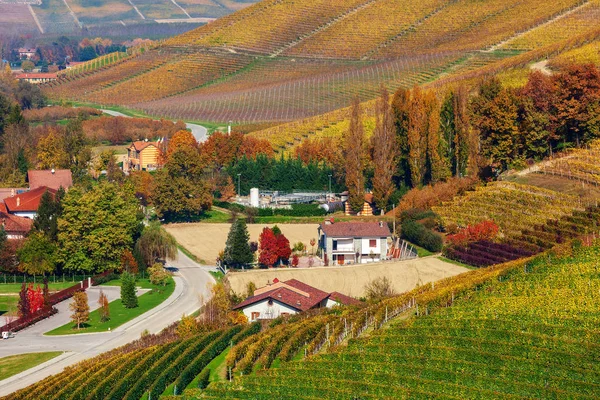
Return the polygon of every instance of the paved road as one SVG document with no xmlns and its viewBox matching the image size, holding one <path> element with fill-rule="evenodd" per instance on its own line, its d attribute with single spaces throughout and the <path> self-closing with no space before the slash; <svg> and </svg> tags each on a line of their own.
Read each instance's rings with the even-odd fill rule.
<svg viewBox="0 0 600 400">
<path fill-rule="evenodd" d="M 186 123 L 186 127 L 191 131 L 193 135 L 200 144 L 208 139 L 208 133 L 207 128 L 200 125 L 194 124 Z M 127 117 L 131 117 L 125 114 L 115 111 L 102 109 L 101 111 L 109 115 L 116 116 Z"/>
<path fill-rule="evenodd" d="M 4 396 L 38 381 L 46 377 L 60 372 L 66 367 L 128 343 L 140 337 L 141 333 L 146 329 L 151 333 L 157 333 L 167 326 L 180 319 L 183 314 L 189 315 L 199 309 L 210 296 L 210 288 L 215 281 L 208 271 L 212 268 L 199 265 L 179 251 L 177 260 L 169 261 L 170 265 L 177 269 L 174 278 L 176 286 L 172 295 L 162 304 L 111 332 L 61 336 L 43 336 L 43 332 L 63 324 L 64 312 L 20 332 L 12 339 L 0 341 L 0 357 L 15 354 L 46 351 L 66 351 L 64 355 L 0 382 L 0 396 Z M 97 288 L 88 289 L 88 296 L 97 298 Z M 115 292 L 107 287 L 103 289 L 108 296 L 114 298 Z M 61 303 L 59 309 L 66 306 Z"/>
</svg>

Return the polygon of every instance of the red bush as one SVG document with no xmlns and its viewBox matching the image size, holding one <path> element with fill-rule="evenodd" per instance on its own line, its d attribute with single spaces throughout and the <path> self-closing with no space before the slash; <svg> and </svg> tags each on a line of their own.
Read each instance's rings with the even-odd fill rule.
<svg viewBox="0 0 600 400">
<path fill-rule="evenodd" d="M 456 234 L 447 236 L 449 243 L 456 246 L 463 246 L 471 242 L 482 241 L 491 241 L 497 236 L 499 229 L 495 222 L 490 220 L 485 220 L 475 225 L 468 226 L 457 233 Z"/>
</svg>

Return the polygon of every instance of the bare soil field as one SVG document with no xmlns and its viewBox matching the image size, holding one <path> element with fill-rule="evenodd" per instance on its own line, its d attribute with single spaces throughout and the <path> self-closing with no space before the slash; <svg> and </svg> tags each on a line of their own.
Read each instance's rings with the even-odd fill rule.
<svg viewBox="0 0 600 400">
<path fill-rule="evenodd" d="M 228 233 L 230 229 L 230 224 L 202 223 L 184 223 L 180 224 L 172 224 L 164 225 L 165 229 L 174 236 L 178 243 L 188 250 L 195 256 L 209 264 L 214 265 L 220 251 L 224 249 Z M 291 247 L 300 240 L 308 246 L 311 238 L 317 239 L 318 233 L 318 224 L 278 224 L 283 234 L 289 239 Z M 249 224 L 248 229 L 251 241 L 258 241 L 258 238 L 264 227 L 271 227 L 274 225 L 256 224 Z"/>
<path fill-rule="evenodd" d="M 228 273 L 227 278 L 233 291 L 239 294 L 245 294 L 248 283 L 253 282 L 259 288 L 276 278 L 282 281 L 290 279 L 296 279 L 327 292 L 337 291 L 344 294 L 355 297 L 360 297 L 364 295 L 364 285 L 376 278 L 386 276 L 391 280 L 397 293 L 401 293 L 411 290 L 417 286 L 460 274 L 469 271 L 466 268 L 448 263 L 433 256 L 407 261 L 379 263 L 353 266 L 335 267 L 318 267 L 302 269 L 291 268 L 260 270 Z"/>
</svg>

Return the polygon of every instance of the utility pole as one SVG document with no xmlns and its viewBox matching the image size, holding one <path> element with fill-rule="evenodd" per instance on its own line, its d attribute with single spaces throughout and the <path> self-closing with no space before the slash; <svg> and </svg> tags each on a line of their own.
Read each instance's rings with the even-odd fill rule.
<svg viewBox="0 0 600 400">
<path fill-rule="evenodd" d="M 241 197 L 240 188 L 241 177 L 241 173 L 239 173 L 237 174 L 238 178 L 238 197 Z"/>
</svg>

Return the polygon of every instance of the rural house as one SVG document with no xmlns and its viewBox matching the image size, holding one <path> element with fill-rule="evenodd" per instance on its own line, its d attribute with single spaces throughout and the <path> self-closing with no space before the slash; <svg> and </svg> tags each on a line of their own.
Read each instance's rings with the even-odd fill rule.
<svg viewBox="0 0 600 400">
<path fill-rule="evenodd" d="M 28 181 L 30 190 L 34 190 L 43 187 L 55 190 L 59 190 L 61 186 L 66 192 L 73 184 L 71 169 L 61 169 L 57 170 L 51 169 L 53 170 L 32 170 L 28 171 Z"/>
<path fill-rule="evenodd" d="M 32 84 L 40 84 L 54 81 L 58 78 L 56 73 L 22 73 L 15 76 L 16 80 L 24 81 L 28 82 Z"/>
<path fill-rule="evenodd" d="M 324 260 L 326 264 L 330 263 L 340 265 L 359 263 L 365 263 L 381 261 L 388 254 L 388 241 L 391 237 L 391 233 L 387 224 L 383 222 L 353 222 L 335 223 L 327 221 L 319 226 L 319 247 L 322 252 Z"/>
<path fill-rule="evenodd" d="M 245 314 L 249 321 L 274 319 L 283 316 L 293 315 L 311 309 L 326 307 L 331 307 L 342 304 L 348 305 L 361 303 L 355 299 L 337 292 L 328 293 L 293 279 L 284 282 L 274 279 L 273 283 L 261 288 L 255 290 L 254 295 L 248 298 L 233 308 L 235 310 L 240 310 Z"/>
<path fill-rule="evenodd" d="M 29 218 L 26 218 L 13 215 L 9 213 L 4 203 L 2 201 L 0 204 L 0 224 L 4 229 L 9 240 L 23 239 L 28 232 L 30 231 L 33 224 L 33 220 Z"/>
<path fill-rule="evenodd" d="M 41 199 L 45 192 L 49 191 L 53 197 L 56 194 L 57 190 L 43 186 L 32 190 L 4 199 L 3 208 L 9 214 L 19 217 L 27 218 L 33 220 L 37 215 L 37 211 L 40 205 Z"/>
<path fill-rule="evenodd" d="M 159 160 L 160 150 L 157 142 L 141 141 L 134 141 L 127 149 L 127 156 L 123 166 L 124 171 L 138 170 L 155 170 L 159 165 Z"/>
</svg>

